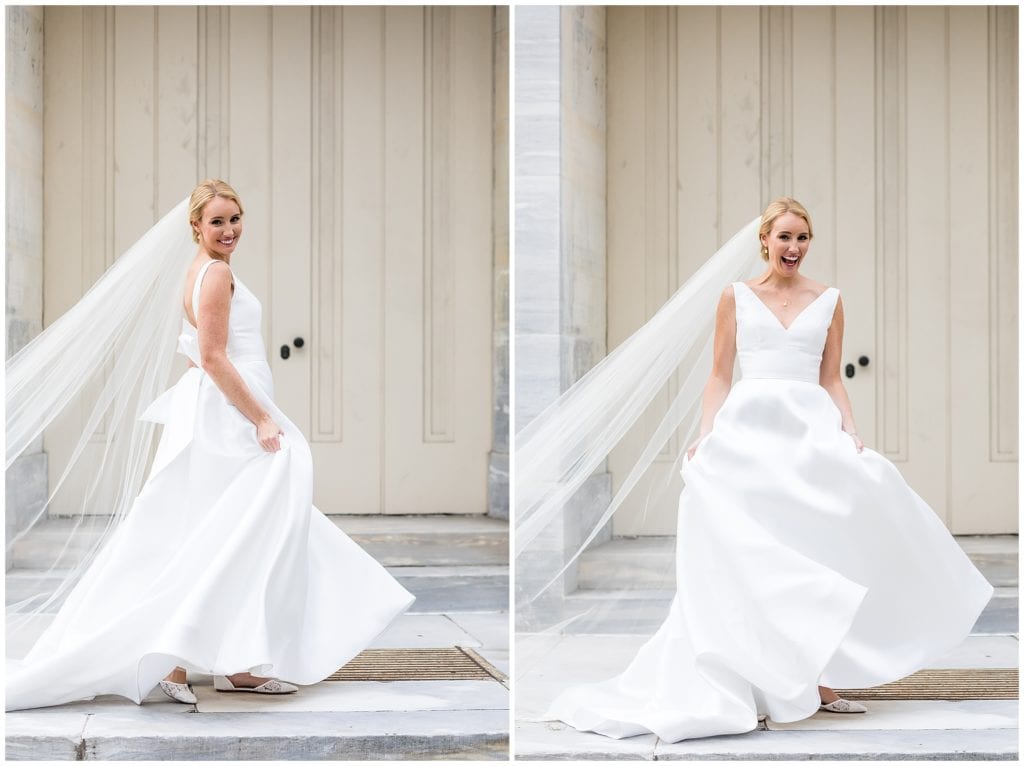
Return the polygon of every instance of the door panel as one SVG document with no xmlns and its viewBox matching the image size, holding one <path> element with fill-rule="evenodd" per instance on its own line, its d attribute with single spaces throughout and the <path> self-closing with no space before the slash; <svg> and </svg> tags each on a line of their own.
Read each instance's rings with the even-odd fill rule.
<svg viewBox="0 0 1024 766">
<path fill-rule="evenodd" d="M 648 8 L 608 9 L 609 349 L 630 335 L 722 242 L 774 197 L 788 193 L 809 206 L 816 234 L 805 269 L 809 276 L 841 288 L 846 316 L 843 364 L 854 363 L 855 376 L 845 380 L 864 442 L 886 455 L 955 533 L 1016 532 L 1016 291 L 1016 8 Z M 655 504 L 649 504 L 642 485 L 614 519 L 615 534 L 674 534 L 679 480 Z M 614 479 L 621 476 L 652 423 L 636 427 L 608 462 Z M 668 479 L 673 460 L 685 446 L 677 434 L 660 457 L 651 475 Z"/>
<path fill-rule="evenodd" d="M 245 209 L 245 233 L 232 267 L 264 304 L 264 330 L 279 405 L 310 439 L 315 465 L 315 502 L 327 513 L 485 513 L 491 421 L 492 236 L 492 8 L 357 7 L 99 8 L 48 7 L 45 12 L 45 323 L 65 311 L 120 253 L 203 177 L 223 177 L 239 190 Z M 58 475 L 81 412 L 47 432 L 52 481 Z"/>
</svg>

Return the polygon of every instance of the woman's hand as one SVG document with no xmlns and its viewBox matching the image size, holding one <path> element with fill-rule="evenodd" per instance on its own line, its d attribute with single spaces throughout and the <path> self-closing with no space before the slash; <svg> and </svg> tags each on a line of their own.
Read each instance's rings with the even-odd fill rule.
<svg viewBox="0 0 1024 766">
<path fill-rule="evenodd" d="M 283 433 L 274 421 L 268 415 L 261 419 L 257 425 L 257 439 L 263 449 L 269 452 L 275 452 L 281 450 L 279 438 Z"/>
<path fill-rule="evenodd" d="M 692 460 L 696 452 L 698 447 L 706 436 L 706 434 L 701 434 L 697 439 L 687 450 L 686 453 L 689 460 Z"/>
<path fill-rule="evenodd" d="M 864 448 L 864 445 L 859 436 L 854 432 L 850 432 L 846 431 L 853 441 L 858 453 L 862 452 Z"/>
</svg>

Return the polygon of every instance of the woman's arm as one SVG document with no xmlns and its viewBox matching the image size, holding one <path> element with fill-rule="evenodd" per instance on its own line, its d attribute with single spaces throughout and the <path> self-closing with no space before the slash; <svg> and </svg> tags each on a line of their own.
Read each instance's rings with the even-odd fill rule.
<svg viewBox="0 0 1024 766">
<path fill-rule="evenodd" d="M 840 373 L 844 324 L 844 315 L 841 297 L 838 297 L 833 319 L 828 331 L 823 352 L 820 373 L 820 385 L 828 392 L 842 416 L 842 429 L 851 435 L 859 453 L 863 448 L 863 443 L 859 437 L 853 420 L 851 404 Z"/>
<path fill-rule="evenodd" d="M 734 289 L 732 285 L 728 285 L 723 291 L 716 312 L 713 367 L 704 391 L 702 401 L 702 413 L 699 437 L 687 450 L 688 456 L 692 459 L 701 441 L 712 429 L 714 418 L 724 402 L 731 388 L 736 352 L 736 309 Z"/>
<path fill-rule="evenodd" d="M 200 295 L 198 325 L 199 348 L 202 367 L 229 401 L 257 426 L 257 439 L 264 449 L 272 452 L 280 449 L 278 436 L 282 432 L 252 393 L 228 357 L 226 351 L 232 280 L 230 268 L 215 265 L 208 268 Z"/>
</svg>

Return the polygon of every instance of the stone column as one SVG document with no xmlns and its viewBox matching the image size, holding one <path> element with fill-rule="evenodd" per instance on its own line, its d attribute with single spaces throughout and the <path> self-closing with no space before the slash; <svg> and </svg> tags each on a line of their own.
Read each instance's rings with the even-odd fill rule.
<svg viewBox="0 0 1024 766">
<path fill-rule="evenodd" d="M 509 84 L 509 15 L 507 6 L 497 6 L 494 11 L 493 53 L 494 57 L 493 110 L 493 286 L 493 439 L 489 467 L 488 515 L 509 520 L 509 419 L 510 415 L 509 304 L 509 192 L 509 121 L 508 106 Z"/>
<path fill-rule="evenodd" d="M 516 222 L 515 302 L 516 314 L 516 431 L 521 429 L 606 354 L 606 228 L 605 8 L 524 6 L 516 8 Z M 552 565 L 564 564 L 579 544 L 597 501 L 608 501 L 611 477 L 603 470 L 594 474 L 563 511 L 562 518 L 544 532 L 545 549 L 536 563 L 552 574 Z M 557 613 L 562 596 L 576 589 L 576 569 L 573 565 L 538 605 L 547 616 Z M 530 560 L 518 561 L 517 582 L 528 585 L 532 581 Z M 523 628 L 547 619 L 526 608 L 521 623 Z"/>
<path fill-rule="evenodd" d="M 26 345 L 42 329 L 43 305 L 42 220 L 43 200 L 43 8 L 38 6 L 11 6 L 6 9 L 6 159 L 5 172 L 6 194 L 6 333 L 8 358 Z M 8 542 L 45 502 L 47 491 L 47 465 L 40 438 L 6 471 L 6 509 L 5 530 Z"/>
</svg>

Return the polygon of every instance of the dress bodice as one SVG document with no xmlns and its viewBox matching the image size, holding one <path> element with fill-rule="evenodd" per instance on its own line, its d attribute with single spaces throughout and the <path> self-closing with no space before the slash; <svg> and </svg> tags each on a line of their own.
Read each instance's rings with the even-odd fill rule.
<svg viewBox="0 0 1024 766">
<path fill-rule="evenodd" d="M 262 307 L 258 299 L 232 271 L 234 286 L 230 307 L 227 347 L 228 356 L 233 362 L 254 361 L 266 361 L 265 348 L 261 332 Z M 199 350 L 197 329 L 184 317 L 182 323 L 182 331 L 179 337 L 178 351 L 188 357 L 197 366 L 201 367 Z M 198 322 L 199 310 L 199 299 L 202 283 L 207 271 L 215 261 L 210 261 L 202 266 L 195 280 L 192 297 L 193 314 Z"/>
<path fill-rule="evenodd" d="M 748 285 L 742 282 L 734 282 L 736 310 L 736 347 L 743 379 L 760 378 L 798 380 L 818 384 L 820 379 L 820 366 L 826 337 L 840 292 L 834 287 L 828 288 L 800 313 L 787 329 Z"/>
</svg>

